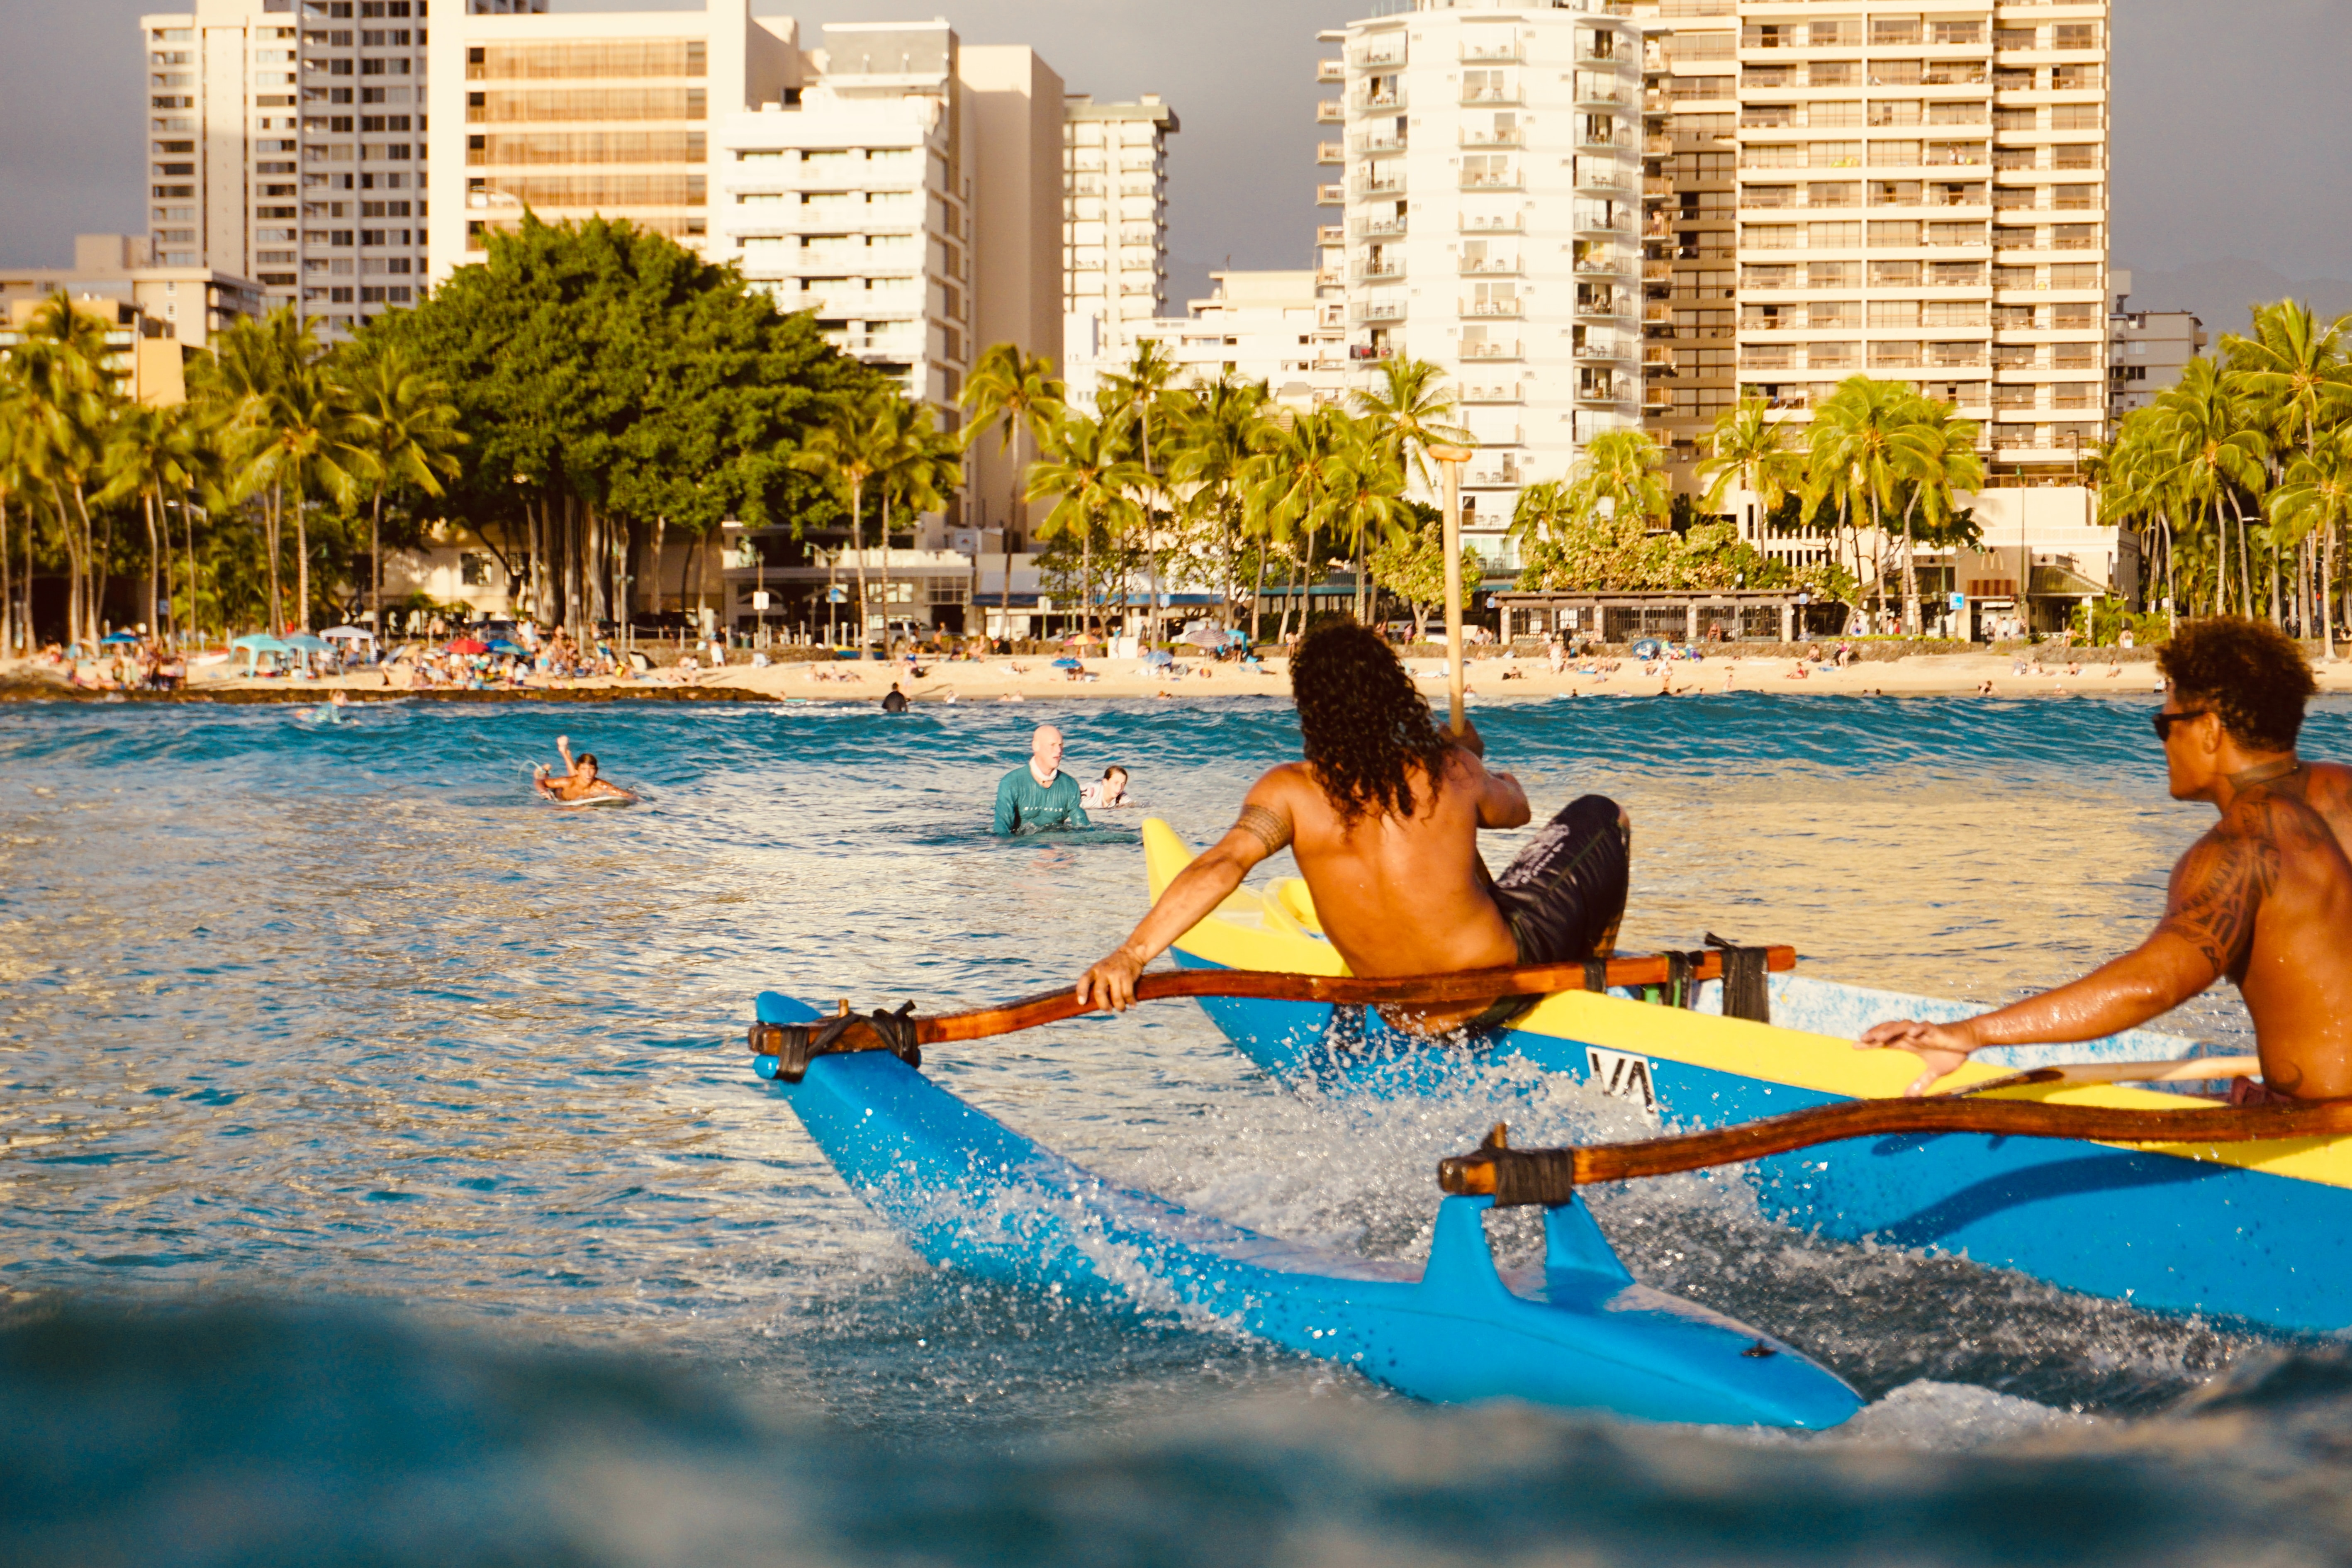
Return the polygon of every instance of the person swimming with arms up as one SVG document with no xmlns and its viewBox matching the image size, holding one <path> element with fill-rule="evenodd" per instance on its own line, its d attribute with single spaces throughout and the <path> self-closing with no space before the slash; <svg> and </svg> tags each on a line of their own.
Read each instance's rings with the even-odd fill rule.
<svg viewBox="0 0 2352 1568">
<path fill-rule="evenodd" d="M 584 804 L 608 800 L 630 803 L 637 797 L 600 776 L 598 760 L 593 752 L 583 752 L 575 763 L 568 747 L 568 736 L 558 736 L 556 744 L 567 773 L 556 777 L 543 763 L 535 765 L 534 783 L 540 793 L 551 799 L 563 804 Z"/>
<path fill-rule="evenodd" d="M 1122 1011 L 1131 1005 L 1141 969 L 1234 892 L 1250 869 L 1286 846 L 1293 849 L 1325 931 L 1357 976 L 1402 975 L 1573 962 L 1612 952 L 1630 884 L 1630 818 L 1613 801 L 1593 794 L 1575 799 L 1549 821 L 1499 878 L 1490 877 L 1476 847 L 1479 829 L 1514 829 L 1532 820 L 1525 792 L 1510 774 L 1488 770 L 1475 726 L 1454 737 L 1434 724 L 1427 703 L 1378 632 L 1351 622 L 1322 626 L 1302 640 L 1291 669 L 1305 758 L 1270 769 L 1248 792 L 1234 827 L 1180 874 L 1122 945 L 1089 969 L 1076 985 L 1080 1005 Z M 1483 1002 L 1382 1011 L 1396 1026 L 1422 1034 L 1504 1026 L 1533 1007 L 1540 997 L 1504 996 Z"/>
<path fill-rule="evenodd" d="M 2352 1098 L 2352 861 L 2346 853 L 2352 827 L 2352 769 L 2301 761 L 2295 751 L 2306 700 L 2317 689 L 2301 649 L 2274 626 L 2252 619 L 2216 617 L 2184 624 L 2158 655 L 2168 699 L 2154 719 L 2173 798 L 2211 803 L 2221 818 L 2175 863 L 2162 920 L 2143 943 L 2078 981 L 1950 1026 L 1902 1018 L 1866 1030 L 1856 1048 L 1900 1047 L 1920 1057 L 1925 1068 L 1906 1093 L 1920 1095 L 1986 1047 L 2094 1040 L 2141 1025 L 2227 979 L 2238 985 L 2255 1026 L 2263 1082 L 2239 1081 L 2232 1103 L 2281 1103 Z"/>
</svg>

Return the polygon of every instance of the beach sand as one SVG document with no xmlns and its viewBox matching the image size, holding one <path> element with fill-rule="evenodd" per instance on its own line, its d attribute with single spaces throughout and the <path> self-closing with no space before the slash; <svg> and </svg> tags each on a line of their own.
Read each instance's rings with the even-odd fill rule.
<svg viewBox="0 0 2352 1568">
<path fill-rule="evenodd" d="M 1738 691 L 1826 696 L 1936 696 L 1987 694 L 2003 698 L 2129 693 L 2147 698 L 2161 688 L 2155 666 L 2145 655 L 2118 663 L 2084 661 L 2077 675 L 2053 647 L 2044 652 L 2041 673 L 2019 673 L 2012 654 L 1943 653 L 1868 660 L 1840 668 L 1786 657 L 1723 657 L 1649 666 L 1625 658 L 1612 674 L 1553 674 L 1543 658 L 1476 658 L 1468 665 L 1467 689 L 1478 698 L 1691 695 Z M 691 696 L 706 700 L 740 696 L 784 700 L 878 701 L 896 680 L 913 703 L 1037 701 L 1098 699 L 1197 700 L 1288 695 L 1286 660 L 1276 655 L 1255 666 L 1188 664 L 1181 679 L 1144 669 L 1137 660 L 1089 659 L 1089 679 L 1074 680 L 1043 657 L 929 663 L 919 679 L 897 666 L 871 662 L 787 663 L 759 668 L 743 663 L 698 673 Z M 338 686 L 358 696 L 408 694 L 399 675 L 389 691 L 373 670 L 322 680 L 249 679 L 197 671 L 187 696 L 308 701 Z M 567 700 L 688 694 L 663 669 L 638 680 L 533 680 L 520 692 L 438 694 L 446 698 L 547 696 Z M 61 673 L 21 663 L 0 671 L 12 697 L 67 696 Z M 1442 702 L 1445 689 L 1444 658 L 1416 654 L 1406 660 L 1423 691 Z M 2323 692 L 2352 692 L 2352 661 L 2317 668 Z"/>
</svg>

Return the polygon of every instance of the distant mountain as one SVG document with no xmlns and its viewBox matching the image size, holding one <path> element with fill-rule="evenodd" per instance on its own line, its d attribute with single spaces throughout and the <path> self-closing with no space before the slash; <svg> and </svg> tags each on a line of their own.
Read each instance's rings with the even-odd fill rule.
<svg viewBox="0 0 2352 1568">
<path fill-rule="evenodd" d="M 2195 264 L 2171 271 L 2148 270 L 2118 260 L 2116 267 L 2132 272 L 2133 286 L 2127 307 L 2137 310 L 2191 310 L 2200 317 L 2215 346 L 2224 332 L 2246 332 L 2250 328 L 2251 306 L 2287 298 L 2303 300 L 2324 321 L 2352 311 L 2352 280 L 2338 279 L 2294 279 L 2263 264 L 2244 258 L 2232 258 Z"/>
</svg>

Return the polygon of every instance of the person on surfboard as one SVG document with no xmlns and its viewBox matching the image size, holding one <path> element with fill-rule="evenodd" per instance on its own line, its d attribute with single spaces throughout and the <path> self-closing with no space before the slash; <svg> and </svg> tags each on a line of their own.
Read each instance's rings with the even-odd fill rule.
<svg viewBox="0 0 2352 1568">
<path fill-rule="evenodd" d="M 1498 879 L 1489 875 L 1476 846 L 1478 830 L 1516 828 L 1532 820 L 1526 792 L 1509 773 L 1488 771 L 1475 726 L 1451 737 L 1433 722 L 1428 704 L 1378 631 L 1354 623 L 1333 623 L 1307 635 L 1291 663 L 1305 758 L 1267 771 L 1248 792 L 1234 827 L 1176 877 L 1127 941 L 1078 980 L 1079 1003 L 1124 1011 L 1145 965 L 1233 893 L 1251 868 L 1287 846 L 1293 850 L 1324 931 L 1357 976 L 1402 975 L 1576 961 L 1611 953 L 1627 898 L 1631 818 L 1611 799 L 1586 795 L 1561 809 Z M 1517 996 L 1386 1014 L 1393 1023 L 1419 1033 L 1501 1026 L 1528 1010 L 1538 998 Z"/>
<path fill-rule="evenodd" d="M 560 803 L 577 804 L 601 799 L 633 800 L 636 797 L 599 776 L 599 763 L 593 753 L 583 752 L 575 763 L 569 750 L 568 736 L 558 736 L 556 745 L 567 772 L 557 777 L 543 763 L 535 765 L 534 784 L 542 795 Z"/>
<path fill-rule="evenodd" d="M 2226 978 L 2238 985 L 2255 1025 L 2263 1082 L 2239 1082 L 2233 1103 L 2272 1103 L 2352 1098 L 2352 864 L 2345 851 L 2352 769 L 2303 763 L 2294 752 L 2306 701 L 2317 687 L 2300 648 L 2274 626 L 2248 618 L 2217 617 L 2184 624 L 2158 655 L 2168 698 L 2153 723 L 2165 752 L 2171 796 L 2215 805 L 2221 819 L 2176 862 L 2162 921 L 2141 946 L 2070 984 L 1950 1026 L 1907 1019 L 1881 1023 L 1863 1034 L 1857 1048 L 1900 1047 L 1919 1055 L 1927 1068 L 1906 1092 L 1920 1095 L 1982 1047 L 2093 1040 L 2148 1021 Z"/>
</svg>

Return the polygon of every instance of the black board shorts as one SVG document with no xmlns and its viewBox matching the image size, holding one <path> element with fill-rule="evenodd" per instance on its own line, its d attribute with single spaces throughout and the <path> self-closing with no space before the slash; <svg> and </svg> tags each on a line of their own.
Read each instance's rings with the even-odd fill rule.
<svg viewBox="0 0 2352 1568">
<path fill-rule="evenodd" d="M 1491 892 L 1513 935 L 1521 965 L 1574 963 L 1592 957 L 1623 916 L 1630 883 L 1630 834 L 1621 820 L 1620 806 L 1606 797 L 1589 794 L 1564 806 L 1496 879 Z M 1464 1027 L 1498 1027 L 1530 1011 L 1540 996 L 1512 996 L 1500 999 Z"/>
</svg>

